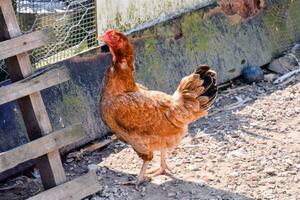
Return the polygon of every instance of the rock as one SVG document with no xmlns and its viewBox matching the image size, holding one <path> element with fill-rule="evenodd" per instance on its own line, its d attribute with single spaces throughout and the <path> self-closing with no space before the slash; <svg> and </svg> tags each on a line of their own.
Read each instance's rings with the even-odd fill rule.
<svg viewBox="0 0 300 200">
<path fill-rule="evenodd" d="M 68 158 L 67 160 L 66 158 L 66 163 L 70 163 L 74 161 L 74 158 Z"/>
<path fill-rule="evenodd" d="M 247 180 L 252 181 L 259 181 L 260 179 L 260 175 L 257 173 L 253 173 L 255 174 L 251 174 L 247 179 Z"/>
<path fill-rule="evenodd" d="M 100 166 L 99 166 L 95 164 L 89 164 L 88 166 L 88 170 L 91 171 L 97 171 L 101 169 Z"/>
<path fill-rule="evenodd" d="M 246 151 L 242 148 L 235 150 L 228 153 L 227 156 L 230 157 L 236 157 L 241 158 L 245 157 L 246 153 Z"/>
<path fill-rule="evenodd" d="M 250 83 L 256 82 L 255 83 L 262 81 L 264 79 L 264 75 L 262 69 L 260 67 L 256 66 L 249 66 L 251 65 L 247 66 L 242 70 L 242 75 L 245 81 L 245 82 Z"/>
<path fill-rule="evenodd" d="M 188 166 L 188 170 L 191 171 L 199 171 L 200 170 L 199 166 L 195 166 L 191 165 L 192 166 Z"/>
<path fill-rule="evenodd" d="M 93 197 L 89 200 L 101 200 L 101 198 L 97 195 Z"/>
<path fill-rule="evenodd" d="M 209 173 L 208 173 L 203 176 L 202 177 L 203 180 L 208 181 L 212 181 L 216 178 L 215 177 L 213 174 Z"/>
<path fill-rule="evenodd" d="M 176 193 L 172 192 L 171 192 L 167 193 L 168 198 L 169 197 L 173 197 L 176 196 Z"/>
<path fill-rule="evenodd" d="M 290 55 L 286 55 L 279 58 L 275 59 L 269 64 L 268 69 L 274 72 L 281 74 L 285 74 L 296 69 L 298 65 L 296 58 Z"/>
<path fill-rule="evenodd" d="M 290 159 L 286 159 L 286 161 L 285 162 L 289 165 L 293 165 L 293 161 Z"/>
<path fill-rule="evenodd" d="M 141 187 L 141 192 L 140 193 L 143 198 L 146 194 L 146 188 L 145 187 Z"/>
<path fill-rule="evenodd" d="M 205 187 L 205 183 L 201 182 L 197 184 L 199 187 Z"/>
<path fill-rule="evenodd" d="M 276 76 L 276 74 L 272 73 L 264 75 L 264 80 L 268 82 L 273 82 L 275 80 Z"/>
<path fill-rule="evenodd" d="M 237 172 L 231 172 L 230 174 L 229 172 L 229 177 L 238 177 L 239 175 L 239 173 Z"/>
<path fill-rule="evenodd" d="M 266 168 L 264 171 L 265 173 L 271 176 L 276 176 L 277 174 L 275 169 L 273 168 Z"/>
</svg>

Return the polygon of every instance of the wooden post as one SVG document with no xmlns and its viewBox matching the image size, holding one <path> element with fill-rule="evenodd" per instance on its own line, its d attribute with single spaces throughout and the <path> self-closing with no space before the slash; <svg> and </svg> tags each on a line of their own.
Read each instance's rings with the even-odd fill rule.
<svg viewBox="0 0 300 200">
<path fill-rule="evenodd" d="M 49 120 L 40 92 L 36 92 L 21 98 L 18 101 L 25 124 L 27 130 L 28 136 L 31 141 L 41 137 L 53 131 Z M 46 189 L 53 187 L 66 181 L 66 179 L 59 152 L 57 149 L 37 159 L 37 167 L 39 168 L 43 184 Z M 17 37 L 21 35 L 21 31 L 18 24 L 13 7 L 10 0 L 0 0 L 0 42 L 6 40 Z M 18 81 L 32 74 L 32 70 L 29 57 L 27 53 L 22 53 L 6 59 L 5 62 L 9 72 L 12 83 Z"/>
</svg>

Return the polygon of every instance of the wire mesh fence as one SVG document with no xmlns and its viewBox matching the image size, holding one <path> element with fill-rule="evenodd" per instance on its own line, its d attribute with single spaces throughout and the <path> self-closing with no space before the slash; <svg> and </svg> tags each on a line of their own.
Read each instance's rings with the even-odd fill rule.
<svg viewBox="0 0 300 200">
<path fill-rule="evenodd" d="M 300 6 L 300 1 L 298 0 L 293 1 L 287 0 L 269 0 L 267 5 L 268 9 L 265 14 L 264 18 L 264 22 L 266 25 L 266 31 L 269 37 L 271 38 L 270 43 L 274 52 L 275 52 L 275 56 L 283 52 L 292 48 L 295 44 L 295 42 L 299 41 L 300 35 L 300 23 L 299 21 L 300 17 L 300 13 L 298 9 Z"/>
<path fill-rule="evenodd" d="M 30 57 L 32 64 L 35 69 L 63 60 L 83 51 L 96 46 L 97 45 L 96 34 L 96 11 L 95 0 L 13 0 L 13 4 L 22 33 L 27 33 L 45 28 L 50 27 L 54 30 L 55 40 L 51 43 L 45 46 L 35 49 L 30 52 Z M 8 78 L 8 74 L 5 68 L 4 62 L 0 60 L 0 81 Z"/>
</svg>

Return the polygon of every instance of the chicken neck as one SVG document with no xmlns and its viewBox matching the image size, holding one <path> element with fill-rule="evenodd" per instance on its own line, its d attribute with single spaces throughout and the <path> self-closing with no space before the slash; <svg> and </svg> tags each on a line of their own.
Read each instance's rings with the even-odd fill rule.
<svg viewBox="0 0 300 200">
<path fill-rule="evenodd" d="M 133 53 L 131 54 L 123 54 L 119 52 L 117 54 L 111 50 L 112 54 L 112 66 L 107 70 L 106 74 L 105 87 L 105 91 L 104 91 L 107 95 L 112 96 L 118 95 L 125 92 L 132 92 L 137 91 L 137 88 L 134 77 L 134 57 Z"/>
</svg>

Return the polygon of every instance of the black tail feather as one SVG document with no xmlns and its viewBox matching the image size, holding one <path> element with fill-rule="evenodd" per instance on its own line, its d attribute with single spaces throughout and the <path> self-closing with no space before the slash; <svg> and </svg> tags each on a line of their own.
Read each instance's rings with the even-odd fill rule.
<svg viewBox="0 0 300 200">
<path fill-rule="evenodd" d="M 209 98 L 209 100 L 205 106 L 207 110 L 212 105 L 216 97 L 218 91 L 217 86 L 216 77 L 216 73 L 210 69 L 211 68 L 207 65 L 198 65 L 194 73 L 197 74 L 199 74 L 200 77 L 199 78 L 203 80 L 203 84 L 202 85 L 205 89 L 201 95 L 201 96 L 205 96 Z"/>
</svg>

